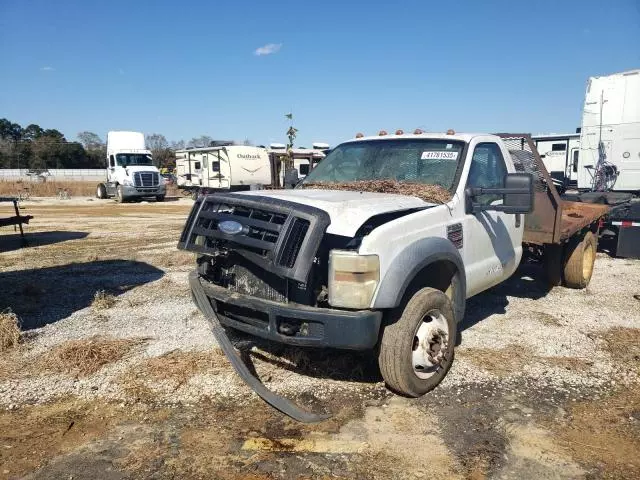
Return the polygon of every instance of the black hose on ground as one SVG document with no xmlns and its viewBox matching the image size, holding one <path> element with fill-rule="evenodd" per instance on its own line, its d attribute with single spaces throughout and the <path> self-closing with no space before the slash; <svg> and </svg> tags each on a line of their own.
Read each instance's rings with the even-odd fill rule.
<svg viewBox="0 0 640 480">
<path fill-rule="evenodd" d="M 189 282 L 196 304 L 209 322 L 214 337 L 237 373 L 254 392 L 270 405 L 291 418 L 304 423 L 314 423 L 327 419 L 331 415 L 317 414 L 303 410 L 289 400 L 267 389 L 250 371 L 236 351 L 219 321 L 201 284 L 197 271 L 189 274 Z"/>
</svg>

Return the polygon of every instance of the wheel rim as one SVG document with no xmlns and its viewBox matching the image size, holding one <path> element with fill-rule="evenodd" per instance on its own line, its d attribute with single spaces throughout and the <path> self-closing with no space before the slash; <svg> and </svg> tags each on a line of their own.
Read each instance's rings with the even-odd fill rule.
<svg viewBox="0 0 640 480">
<path fill-rule="evenodd" d="M 587 244 L 587 248 L 584 249 L 583 254 L 583 278 L 588 279 L 591 277 L 593 268 L 594 258 L 594 254 L 593 249 L 591 244 Z"/>
<path fill-rule="evenodd" d="M 425 315 L 419 324 L 413 337 L 412 352 L 412 363 L 414 374 L 421 379 L 426 379 L 432 376 L 442 368 L 442 364 L 447 359 L 448 342 L 450 337 L 448 323 L 441 311 L 436 309 L 429 312 Z"/>
<path fill-rule="evenodd" d="M 101 192 L 101 190 L 99 186 L 97 189 L 96 195 L 99 199 L 100 198 L 102 197 Z"/>
</svg>

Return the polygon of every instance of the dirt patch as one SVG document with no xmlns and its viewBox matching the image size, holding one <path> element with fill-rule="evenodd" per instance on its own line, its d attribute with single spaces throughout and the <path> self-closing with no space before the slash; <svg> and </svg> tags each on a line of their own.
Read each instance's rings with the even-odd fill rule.
<svg viewBox="0 0 640 480">
<path fill-rule="evenodd" d="M 34 470 L 46 464 L 58 455 L 71 451 L 80 446 L 101 437 L 118 422 L 126 421 L 132 412 L 111 403 L 81 401 L 71 398 L 47 404 L 35 406 L 25 406 L 17 410 L 9 411 L 0 411 L 0 450 L 0 477 L 21 478 L 23 474 Z"/>
<path fill-rule="evenodd" d="M 96 183 L 92 182 L 74 181 L 56 181 L 34 182 L 12 181 L 0 181 L 0 196 L 16 196 L 28 193 L 32 196 L 37 197 L 55 197 L 59 191 L 67 191 L 70 196 L 91 196 L 95 194 Z"/>
<path fill-rule="evenodd" d="M 95 337 L 90 339 L 71 340 L 57 346 L 43 357 L 41 361 L 42 367 L 52 371 L 80 376 L 87 376 L 96 372 L 106 365 L 117 362 L 129 354 L 135 348 L 145 343 L 146 339 L 119 339 Z"/>
<path fill-rule="evenodd" d="M 417 197 L 427 202 L 440 204 L 448 202 L 451 198 L 451 193 L 446 189 L 438 185 L 432 185 L 413 182 L 404 182 L 384 179 L 386 180 L 365 180 L 349 182 L 322 182 L 302 184 L 303 188 L 330 190 L 341 190 L 380 193 L 390 193 Z"/>
<path fill-rule="evenodd" d="M 549 326 L 557 326 L 559 327 L 563 325 L 559 318 L 553 315 L 543 312 L 537 311 L 532 313 L 535 317 L 535 319 L 544 325 Z"/>
<path fill-rule="evenodd" d="M 18 317 L 13 313 L 9 311 L 7 312 L 0 313 L 0 352 L 6 351 L 17 346 L 21 338 L 21 331 Z"/>
<path fill-rule="evenodd" d="M 551 423 L 550 428 L 554 430 L 558 436 L 559 442 L 569 450 L 574 458 L 590 468 L 598 471 L 598 478 L 640 478 L 640 420 L 640 385 L 634 385 L 633 388 L 621 390 L 600 400 L 579 402 L 569 409 L 569 413 L 564 421 Z"/>
</svg>

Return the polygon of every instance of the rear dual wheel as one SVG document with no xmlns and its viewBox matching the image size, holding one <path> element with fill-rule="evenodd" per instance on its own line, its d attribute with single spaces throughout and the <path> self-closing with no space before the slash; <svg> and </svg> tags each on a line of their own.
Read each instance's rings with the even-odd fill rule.
<svg viewBox="0 0 640 480">
<path fill-rule="evenodd" d="M 577 289 L 583 289 L 588 285 L 592 276 L 597 249 L 597 242 L 594 234 L 589 230 L 583 238 L 579 241 L 569 245 L 566 254 L 567 261 L 564 267 L 564 283 L 566 287 Z"/>
<path fill-rule="evenodd" d="M 595 236 L 590 230 L 583 236 L 575 239 L 564 246 L 558 245 L 547 245 L 543 257 L 544 271 L 547 282 L 551 287 L 563 285 L 569 288 L 578 289 L 583 289 L 588 285 L 592 276 L 597 250 L 597 241 Z"/>
<path fill-rule="evenodd" d="M 411 397 L 419 397 L 436 387 L 446 375 L 453 362 L 457 331 L 454 314 L 451 302 L 444 292 L 432 288 L 423 288 L 413 295 L 402 311 L 391 317 L 383 332 L 378 356 L 381 373 L 388 387 L 401 394 Z"/>
</svg>

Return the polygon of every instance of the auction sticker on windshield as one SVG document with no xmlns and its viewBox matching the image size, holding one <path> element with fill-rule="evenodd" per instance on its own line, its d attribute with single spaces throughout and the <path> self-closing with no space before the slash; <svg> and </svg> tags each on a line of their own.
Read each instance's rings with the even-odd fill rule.
<svg viewBox="0 0 640 480">
<path fill-rule="evenodd" d="M 423 151 L 421 156 L 421 160 L 457 160 L 459 152 L 453 151 Z"/>
</svg>

